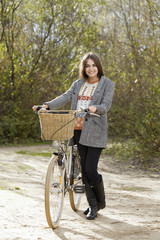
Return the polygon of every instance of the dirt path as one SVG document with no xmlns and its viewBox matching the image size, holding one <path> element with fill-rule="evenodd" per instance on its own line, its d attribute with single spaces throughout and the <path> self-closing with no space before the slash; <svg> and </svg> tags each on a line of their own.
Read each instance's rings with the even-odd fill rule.
<svg viewBox="0 0 160 240">
<path fill-rule="evenodd" d="M 59 228 L 53 231 L 48 226 L 45 218 L 44 207 L 44 188 L 45 176 L 49 158 L 43 157 L 18 154 L 17 151 L 22 150 L 28 150 L 33 152 L 48 151 L 48 146 L 37 146 L 35 147 L 23 147 L 19 148 L 11 147 L 0 148 L 0 240 L 75 240 L 89 240 L 105 240 L 160 240 L 160 179 L 158 175 L 147 176 L 143 174 L 119 173 L 107 167 L 107 160 L 101 158 L 100 166 L 100 170 L 104 177 L 107 206 L 104 210 L 99 212 L 98 217 L 93 221 L 86 220 L 82 212 L 86 207 L 86 200 L 84 196 L 79 212 L 73 212 L 70 207 L 68 195 L 66 195 L 63 213 Z"/>
</svg>

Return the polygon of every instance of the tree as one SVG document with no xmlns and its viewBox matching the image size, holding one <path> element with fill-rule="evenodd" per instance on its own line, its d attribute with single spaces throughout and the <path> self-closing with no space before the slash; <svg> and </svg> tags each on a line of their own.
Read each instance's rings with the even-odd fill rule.
<svg viewBox="0 0 160 240">
<path fill-rule="evenodd" d="M 1 20 L 0 23 L 0 37 L 1 41 L 0 45 L 1 51 L 2 66 L 0 71 L 1 77 L 0 81 L 2 86 L 0 103 L 1 109 L 1 122 L 0 126 L 1 142 L 8 140 L 12 141 L 18 138 L 26 138 L 35 137 L 37 133 L 35 125 L 38 124 L 33 115 L 31 108 L 32 104 L 41 103 L 45 100 L 52 98 L 66 90 L 68 88 L 78 72 L 78 64 L 80 55 L 92 46 L 95 39 L 96 27 L 90 24 L 88 16 L 92 2 L 66 0 L 62 2 L 58 0 L 51 1 L 45 0 L 32 1 L 18 0 L 11 1 L 1 0 L 0 7 Z"/>
<path fill-rule="evenodd" d="M 116 90 L 114 98 L 114 104 L 111 110 L 112 126 L 112 133 L 134 138 L 140 145 L 141 149 L 154 155 L 160 150 L 160 129 L 159 118 L 160 96 L 159 92 L 160 86 L 159 76 L 160 76 L 159 68 L 160 60 L 159 55 L 160 51 L 159 42 L 160 31 L 158 14 L 160 6 L 159 1 L 147 1 L 143 0 L 139 1 L 127 0 L 121 0 L 117 1 L 107 1 L 107 7 L 104 11 L 108 13 L 101 24 L 105 26 L 101 32 L 101 40 L 102 44 L 101 49 L 106 49 L 103 55 L 106 63 L 106 74 L 112 79 L 116 81 Z"/>
</svg>

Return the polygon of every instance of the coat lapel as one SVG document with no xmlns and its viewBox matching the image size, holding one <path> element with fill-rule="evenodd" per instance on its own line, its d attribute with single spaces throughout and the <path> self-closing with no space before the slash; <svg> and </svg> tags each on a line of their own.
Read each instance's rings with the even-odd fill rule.
<svg viewBox="0 0 160 240">
<path fill-rule="evenodd" d="M 73 109 L 76 109 L 77 105 L 79 90 L 80 92 L 81 87 L 84 82 L 84 80 L 82 79 L 80 79 L 77 84 L 73 93 L 74 95 L 74 99 L 72 101 L 73 105 Z"/>
<path fill-rule="evenodd" d="M 81 87 L 84 82 L 83 78 L 82 80 L 81 78 L 78 82 L 74 92 L 74 95 L 75 93 L 78 97 L 79 92 Z"/>
<path fill-rule="evenodd" d="M 95 91 L 92 98 L 90 105 L 96 104 L 95 103 L 96 101 L 99 96 L 101 89 L 103 86 L 105 80 L 106 79 L 102 76 Z"/>
</svg>

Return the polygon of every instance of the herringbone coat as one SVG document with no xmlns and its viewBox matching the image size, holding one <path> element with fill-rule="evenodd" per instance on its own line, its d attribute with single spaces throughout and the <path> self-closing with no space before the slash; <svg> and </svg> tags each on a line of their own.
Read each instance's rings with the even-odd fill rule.
<svg viewBox="0 0 160 240">
<path fill-rule="evenodd" d="M 93 116 L 87 116 L 85 119 L 80 139 L 80 144 L 88 146 L 102 148 L 106 148 L 107 144 L 108 126 L 107 113 L 111 107 L 114 89 L 114 82 L 103 76 L 102 76 L 95 91 L 90 104 L 91 105 L 96 107 L 97 111 L 96 113 L 100 115 L 100 118 Z M 76 110 L 79 92 L 82 85 L 85 80 L 83 79 L 77 79 L 72 85 L 70 89 L 60 96 L 50 101 L 44 103 L 48 104 L 50 109 L 56 109 L 63 106 L 65 104 L 69 102 L 71 102 L 71 108 L 72 110 Z"/>
</svg>

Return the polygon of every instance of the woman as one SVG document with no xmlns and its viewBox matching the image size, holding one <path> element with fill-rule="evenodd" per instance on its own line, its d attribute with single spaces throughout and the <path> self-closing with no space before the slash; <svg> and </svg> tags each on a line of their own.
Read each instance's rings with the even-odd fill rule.
<svg viewBox="0 0 160 240">
<path fill-rule="evenodd" d="M 96 218 L 98 210 L 105 208 L 106 204 L 105 201 L 105 197 L 103 181 L 102 177 L 97 170 L 99 158 L 103 148 L 106 148 L 107 142 L 107 131 L 108 127 L 107 120 L 107 113 L 111 106 L 114 89 L 114 83 L 110 80 L 105 77 L 104 76 L 101 63 L 99 59 L 95 54 L 91 53 L 87 53 L 81 61 L 80 68 L 80 79 L 76 80 L 72 85 L 70 89 L 60 96 L 54 99 L 43 104 L 43 108 L 55 109 L 61 107 L 66 103 L 71 102 L 71 109 L 74 110 L 82 108 L 88 108 L 91 113 L 95 113 L 100 115 L 100 117 L 90 116 L 85 117 L 81 113 L 76 119 L 74 135 L 74 143 L 77 144 L 80 156 L 81 161 L 83 184 L 84 182 L 86 195 L 89 207 L 84 213 L 89 221 Z M 37 106 L 33 106 L 33 110 L 36 111 Z"/>
</svg>

